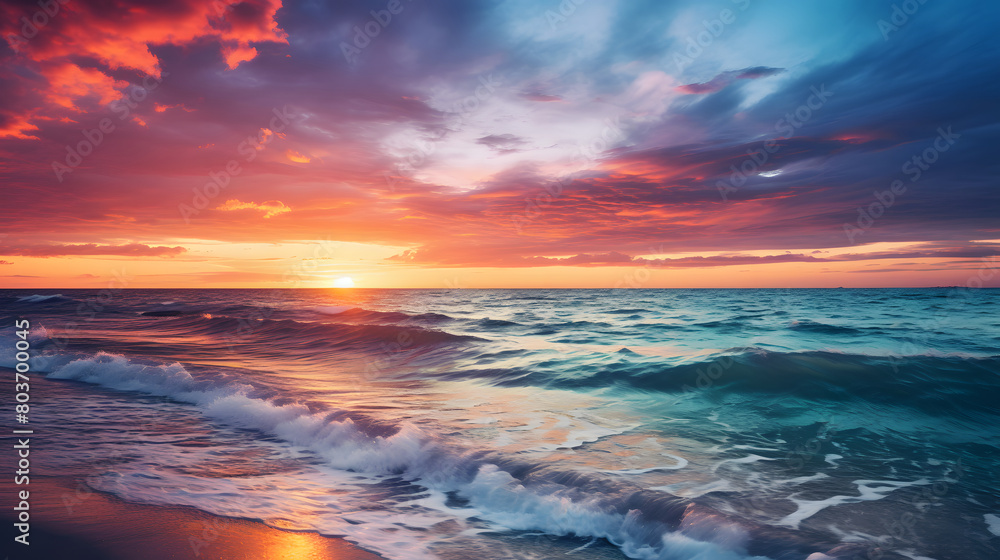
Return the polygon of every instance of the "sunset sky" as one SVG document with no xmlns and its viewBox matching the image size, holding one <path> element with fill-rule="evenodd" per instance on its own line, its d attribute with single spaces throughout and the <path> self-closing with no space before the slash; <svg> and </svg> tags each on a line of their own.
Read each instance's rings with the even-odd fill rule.
<svg viewBox="0 0 1000 560">
<path fill-rule="evenodd" d="M 0 4 L 5 45 L 0 56 L 0 166 L 3 178 L 0 231 L 0 288 L 196 287 L 326 287 L 347 276 L 359 287 L 822 287 L 974 285 L 1000 286 L 1000 197 L 996 188 L 1000 154 L 999 4 L 982 2 L 718 0 L 435 2 L 421 0 L 331 1 L 35 1 Z"/>
</svg>

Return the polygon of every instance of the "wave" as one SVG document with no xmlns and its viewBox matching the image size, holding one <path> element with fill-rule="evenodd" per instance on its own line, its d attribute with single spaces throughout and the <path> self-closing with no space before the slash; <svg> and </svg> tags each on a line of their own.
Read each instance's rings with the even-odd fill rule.
<svg viewBox="0 0 1000 560">
<path fill-rule="evenodd" d="M 500 319 L 492 319 L 487 317 L 480 319 L 474 320 L 473 324 L 480 327 L 493 328 L 503 328 L 519 326 L 524 326 L 519 323 Z"/>
<path fill-rule="evenodd" d="M 604 312 L 606 313 L 611 314 L 622 314 L 626 315 L 639 314 L 643 314 L 648 312 L 648 309 L 638 308 L 623 308 L 619 309 L 615 309 Z"/>
<path fill-rule="evenodd" d="M 136 312 L 141 316 L 160 317 L 174 317 L 190 315 L 206 315 L 225 316 L 250 320 L 287 314 L 285 310 L 278 308 L 263 305 L 243 304 L 224 304 L 200 303 L 194 304 L 190 303 L 164 302 L 155 304 L 143 311 Z"/>
<path fill-rule="evenodd" d="M 67 300 L 72 299 L 63 297 L 62 294 L 47 295 L 43 295 L 35 294 L 35 295 L 19 297 L 17 299 L 18 302 L 32 303 L 36 303 L 48 301 L 53 300 Z"/>
<path fill-rule="evenodd" d="M 61 294 L 35 294 L 27 296 L 18 296 L 10 303 L 14 305 L 43 304 L 71 303 L 79 300 L 73 298 L 64 296 Z"/>
<path fill-rule="evenodd" d="M 718 320 L 700 323 L 696 323 L 690 326 L 694 327 L 710 329 L 721 334 L 739 333 L 747 326 L 745 323 L 732 319 L 726 319 L 722 320 Z"/>
<path fill-rule="evenodd" d="M 149 311 L 139 313 L 141 316 L 160 317 L 174 317 L 181 316 L 187 314 L 192 314 L 189 312 L 185 312 L 184 310 L 176 309 L 170 309 L 172 310 Z"/>
<path fill-rule="evenodd" d="M 862 329 L 827 324 L 810 320 L 800 320 L 796 321 L 792 321 L 788 328 L 791 330 L 816 333 L 821 334 L 848 334 L 853 335 L 862 333 Z"/>
<path fill-rule="evenodd" d="M 781 352 L 754 351 L 720 358 L 711 361 L 646 372 L 627 377 L 623 381 L 635 388 L 673 393 L 703 391 L 710 392 L 783 394 L 813 401 L 839 401 L 862 400 L 887 406 L 915 408 L 929 414 L 964 416 L 971 411 L 1000 415 L 1000 375 L 1000 357 L 974 358 L 954 356 L 927 356 L 887 357 L 820 352 L 785 353 Z"/>
<path fill-rule="evenodd" d="M 542 386 L 574 390 L 613 387 L 675 394 L 714 393 L 734 393 L 787 395 L 813 401 L 838 401 L 863 400 L 889 406 L 916 408 L 933 415 L 966 415 L 970 412 L 1000 415 L 1000 356 L 979 358 L 953 355 L 878 356 L 827 352 L 774 352 L 752 347 L 722 354 L 713 359 L 673 366 L 649 362 L 625 363 L 602 367 L 597 372 L 570 377 L 539 371 L 517 370 L 470 370 L 449 372 L 448 377 L 477 379 L 499 386 Z"/>
<path fill-rule="evenodd" d="M 424 313 L 414 314 L 395 311 L 378 311 L 343 305 L 324 305 L 307 307 L 302 309 L 255 304 L 233 304 L 164 302 L 146 306 L 137 315 L 151 317 L 172 317 L 210 315 L 216 317 L 226 317 L 251 321 L 267 319 L 295 319 L 309 321 L 326 320 L 331 317 L 334 321 L 377 325 L 392 324 L 416 324 L 433 325 L 453 321 L 453 317 L 436 313 Z"/>
<path fill-rule="evenodd" d="M 311 308 L 311 311 L 318 314 L 335 316 L 339 320 L 347 320 L 356 322 L 377 324 L 384 323 L 394 323 L 417 322 L 437 324 L 454 320 L 451 316 L 435 313 L 410 314 L 396 311 L 388 312 L 363 309 L 358 307 L 336 306 L 318 306 Z"/>
<path fill-rule="evenodd" d="M 226 316 L 218 317 L 200 314 L 166 318 L 155 326 L 158 332 L 170 334 L 207 336 L 231 343 L 239 343 L 266 340 L 273 344 L 287 344 L 300 348 L 317 350 L 340 346 L 350 346 L 354 349 L 371 348 L 381 348 L 386 345 L 398 345 L 402 347 L 413 347 L 472 342 L 484 340 L 473 336 L 454 334 L 439 330 L 415 326 L 339 323 L 298 321 L 291 319 L 239 319 Z"/>
<path fill-rule="evenodd" d="M 676 560 L 698 557 L 728 560 L 769 557 L 800 560 L 821 558 L 846 559 L 862 551 L 859 545 L 846 545 L 829 541 L 808 532 L 762 525 L 728 515 L 662 491 L 644 489 L 612 476 L 568 470 L 546 463 L 534 463 L 490 449 L 476 449 L 456 445 L 445 437 L 405 422 L 395 425 L 375 425 L 357 421 L 349 411 L 324 409 L 275 399 L 244 383 L 192 375 L 182 364 L 136 364 L 124 356 L 103 353 L 74 360 L 50 373 L 48 378 L 86 382 L 114 389 L 162 396 L 196 406 L 204 415 L 229 425 L 256 430 L 317 454 L 330 466 L 342 470 L 374 475 L 394 475 L 456 497 L 462 506 L 449 508 L 450 512 L 475 516 L 511 529 L 607 539 L 632 558 Z M 883 558 L 898 558 L 888 553 Z"/>
<path fill-rule="evenodd" d="M 745 328 L 754 324 L 752 322 L 765 317 L 772 316 L 789 315 L 783 311 L 775 311 L 766 313 L 737 315 L 723 319 L 690 324 L 691 327 L 710 329 L 719 333 L 731 334 L 740 332 Z M 882 329 L 863 329 L 834 325 L 804 319 L 791 321 L 786 328 L 792 331 L 828 335 L 855 335 L 869 333 L 880 333 Z"/>
<path fill-rule="evenodd" d="M 309 309 L 314 312 L 325 315 L 335 315 L 340 314 L 355 308 L 348 306 L 316 306 Z"/>
<path fill-rule="evenodd" d="M 610 323 L 598 321 L 577 320 L 575 321 L 568 321 L 556 323 L 552 323 L 550 326 L 558 330 L 571 329 L 585 329 L 597 327 L 605 328 L 612 327 Z"/>
<path fill-rule="evenodd" d="M 16 353 L 17 353 L 16 343 L 23 338 L 16 333 L 22 330 L 12 327 L 0 328 L 0 367 L 14 369 L 17 365 Z M 45 360 L 40 361 L 36 350 L 51 341 L 46 327 L 38 326 L 33 326 L 28 330 L 27 341 L 32 349 L 30 352 L 31 358 L 30 362 L 32 371 L 37 371 L 36 364 L 48 361 Z"/>
</svg>

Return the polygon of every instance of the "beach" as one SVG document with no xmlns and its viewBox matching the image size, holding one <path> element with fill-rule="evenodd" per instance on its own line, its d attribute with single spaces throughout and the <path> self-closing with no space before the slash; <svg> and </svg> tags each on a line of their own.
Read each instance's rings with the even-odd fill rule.
<svg viewBox="0 0 1000 560">
<path fill-rule="evenodd" d="M 5 538 L 5 548 L 12 559 L 36 559 L 69 558 L 76 560 L 159 560 L 186 558 L 201 558 L 207 560 L 301 559 L 306 560 L 376 560 L 381 557 L 362 550 L 339 538 L 325 537 L 314 533 L 286 531 L 269 527 L 257 521 L 217 517 L 191 507 L 173 507 L 128 503 L 107 494 L 89 490 L 83 482 L 65 478 L 32 478 L 31 483 L 31 522 L 29 545 L 9 545 L 14 537 Z M 13 520 L 5 509 L 2 520 L 8 534 Z M 5 487 L 2 497 L 5 504 L 14 500 Z"/>
</svg>

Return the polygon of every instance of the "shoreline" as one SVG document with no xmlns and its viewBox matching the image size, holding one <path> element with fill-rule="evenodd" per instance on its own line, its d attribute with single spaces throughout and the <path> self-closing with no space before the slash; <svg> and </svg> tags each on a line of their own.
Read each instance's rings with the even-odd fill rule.
<svg viewBox="0 0 1000 560">
<path fill-rule="evenodd" d="M 0 518 L 6 527 L 4 549 L 11 560 L 65 558 L 80 560 L 161 560 L 187 558 L 210 560 L 272 560 L 287 559 L 318 560 L 385 560 L 380 556 L 364 550 L 339 537 L 328 537 L 312 532 L 299 532 L 273 528 L 259 521 L 218 516 L 187 506 L 169 506 L 131 503 L 102 492 L 82 492 L 80 484 L 72 477 L 32 477 L 29 489 L 31 509 L 29 547 L 13 541 L 16 531 L 10 507 L 3 507 Z M 3 504 L 14 504 L 14 487 L 2 489 Z"/>
</svg>

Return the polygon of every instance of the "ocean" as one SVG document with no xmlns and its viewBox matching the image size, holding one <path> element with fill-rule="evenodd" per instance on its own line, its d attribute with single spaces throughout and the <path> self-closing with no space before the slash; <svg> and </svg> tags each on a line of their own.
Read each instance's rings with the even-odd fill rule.
<svg viewBox="0 0 1000 560">
<path fill-rule="evenodd" d="M 339 536 L 387 559 L 667 559 L 671 560 L 996 559 L 1000 554 L 1000 289 L 523 290 L 0 290 L 0 367 L 13 382 L 17 341 L 26 336 L 30 345 L 32 475 L 78 478 L 81 488 L 65 501 L 84 507 L 88 492 L 108 493 L 133 503 L 189 506 L 220 516 L 258 520 L 273 527 Z M 29 320 L 28 334 L 14 327 L 19 319 Z"/>
</svg>

